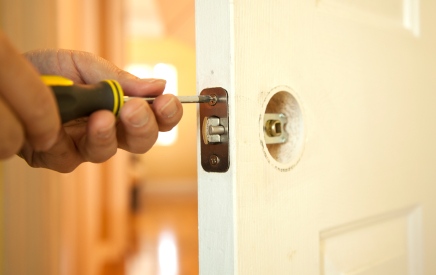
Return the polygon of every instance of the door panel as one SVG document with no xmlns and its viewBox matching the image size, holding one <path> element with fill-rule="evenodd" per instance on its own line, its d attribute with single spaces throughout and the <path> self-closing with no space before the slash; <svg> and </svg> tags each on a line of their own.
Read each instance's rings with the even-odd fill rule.
<svg viewBox="0 0 436 275">
<path fill-rule="evenodd" d="M 339 274 L 354 274 L 358 275 L 369 274 L 422 274 L 422 254 L 420 253 L 422 236 L 421 219 L 422 212 L 420 208 L 414 207 L 385 214 L 380 216 L 351 223 L 321 232 L 320 239 L 321 265 L 321 274 L 330 275 Z"/>
<path fill-rule="evenodd" d="M 436 2 L 428 0 L 353 1 L 337 0 L 301 1 L 263 1 L 259 0 L 203 1 L 197 2 L 197 21 L 198 77 L 199 89 L 220 86 L 229 91 L 231 167 L 227 174 L 207 174 L 199 169 L 200 269 L 202 274 L 231 274 L 219 272 L 227 267 L 234 274 L 349 274 L 355 275 L 378 274 L 436 274 L 436 237 L 436 204 L 434 199 L 436 175 L 433 167 L 436 163 L 436 110 L 435 50 Z M 286 129 L 305 141 L 288 147 L 292 140 L 278 149 L 283 155 L 302 152 L 287 162 L 278 162 L 264 144 L 263 130 L 260 126 L 269 99 L 282 90 L 292 95 L 301 110 L 301 118 L 287 125 Z M 284 105 L 292 103 L 284 100 Z"/>
</svg>

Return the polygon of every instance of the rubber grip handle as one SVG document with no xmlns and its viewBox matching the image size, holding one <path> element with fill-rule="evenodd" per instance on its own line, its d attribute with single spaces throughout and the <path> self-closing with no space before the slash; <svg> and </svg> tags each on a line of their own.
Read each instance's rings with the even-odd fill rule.
<svg viewBox="0 0 436 275">
<path fill-rule="evenodd" d="M 49 85 L 54 93 L 58 106 L 62 123 L 64 123 L 76 119 L 89 116 L 94 112 L 98 110 L 109 110 L 117 116 L 124 102 L 123 97 L 123 91 L 117 82 L 112 80 L 107 80 L 91 85 L 80 85 L 76 84 L 67 86 L 63 85 Z"/>
</svg>

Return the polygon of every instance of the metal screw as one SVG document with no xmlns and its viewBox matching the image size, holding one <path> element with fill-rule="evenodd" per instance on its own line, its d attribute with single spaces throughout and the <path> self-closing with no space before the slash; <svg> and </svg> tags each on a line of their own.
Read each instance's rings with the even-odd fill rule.
<svg viewBox="0 0 436 275">
<path fill-rule="evenodd" d="M 218 165 L 220 161 L 219 157 L 215 155 L 211 155 L 209 161 L 212 166 L 214 166 Z"/>
<path fill-rule="evenodd" d="M 209 103 L 209 105 L 213 106 L 216 105 L 217 101 L 218 103 L 218 97 L 214 94 L 212 94 L 210 95 L 211 99 Z"/>
</svg>

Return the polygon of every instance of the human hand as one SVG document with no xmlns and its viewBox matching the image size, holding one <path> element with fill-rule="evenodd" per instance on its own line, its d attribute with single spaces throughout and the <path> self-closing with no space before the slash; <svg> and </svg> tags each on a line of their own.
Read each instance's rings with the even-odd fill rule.
<svg viewBox="0 0 436 275">
<path fill-rule="evenodd" d="M 59 116 L 55 100 L 50 90 L 42 82 L 38 73 L 26 59 L 14 49 L 4 34 L 0 30 L 0 123 L 1 127 L 0 136 L 0 159 L 5 159 L 17 153 L 26 141 L 28 147 L 38 151 L 45 151 L 52 147 L 56 140 L 61 127 Z"/>
<path fill-rule="evenodd" d="M 126 102 L 121 111 L 118 122 L 111 112 L 103 110 L 93 113 L 90 117 L 66 123 L 58 130 L 56 142 L 48 148 L 36 149 L 34 145 L 30 140 L 25 142 L 19 154 L 33 167 L 43 167 L 62 172 L 70 172 L 81 163 L 86 161 L 99 163 L 106 160 L 116 153 L 117 147 L 135 153 L 143 153 L 149 150 L 155 142 L 159 131 L 169 131 L 181 120 L 183 109 L 179 101 L 173 95 L 160 95 L 155 101 L 152 106 L 140 99 L 134 99 Z M 165 81 L 152 79 L 144 80 L 139 79 L 119 69 L 109 62 L 92 54 L 83 52 L 62 50 L 42 50 L 34 51 L 25 54 L 28 60 L 36 67 L 40 74 L 60 75 L 69 78 L 76 83 L 89 84 L 98 82 L 104 79 L 113 79 L 118 81 L 123 88 L 126 95 L 135 96 L 158 95 L 164 91 Z M 41 106 L 32 103 L 31 108 Z M 55 121 L 59 121 L 57 113 Z"/>
</svg>

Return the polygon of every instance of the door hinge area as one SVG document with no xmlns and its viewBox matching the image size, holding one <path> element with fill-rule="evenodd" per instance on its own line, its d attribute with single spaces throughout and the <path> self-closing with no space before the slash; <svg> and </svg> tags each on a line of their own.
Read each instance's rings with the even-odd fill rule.
<svg viewBox="0 0 436 275">
<path fill-rule="evenodd" d="M 228 102 L 228 95 L 226 90 L 219 87 L 202 89 L 201 95 L 208 95 L 215 99 L 206 104 L 200 104 L 200 121 L 201 143 L 201 165 L 206 172 L 224 172 L 228 171 L 230 163 L 229 155 L 229 151 Z"/>
</svg>

